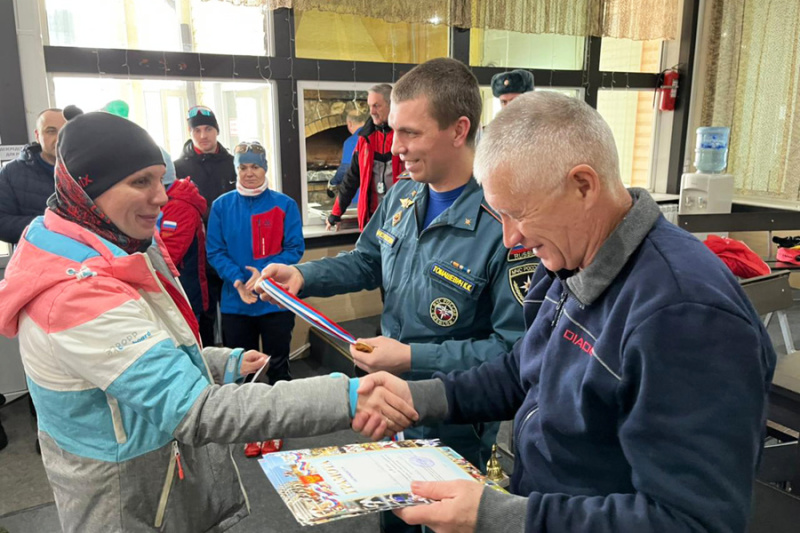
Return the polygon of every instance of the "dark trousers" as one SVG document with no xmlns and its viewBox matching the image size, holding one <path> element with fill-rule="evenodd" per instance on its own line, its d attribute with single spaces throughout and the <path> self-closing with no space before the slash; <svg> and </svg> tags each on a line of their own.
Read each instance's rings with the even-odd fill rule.
<svg viewBox="0 0 800 533">
<path fill-rule="evenodd" d="M 295 321 L 295 315 L 287 311 L 281 311 L 259 316 L 251 316 L 226 313 L 222 315 L 222 323 L 225 345 L 232 348 L 242 348 L 246 350 L 258 350 L 260 337 L 263 352 L 271 357 L 269 367 L 266 373 L 271 386 L 281 380 L 291 380 L 289 365 L 290 342 Z"/>
<path fill-rule="evenodd" d="M 207 277 L 209 304 L 208 309 L 198 314 L 198 324 L 203 346 L 215 346 L 214 332 L 217 315 L 217 304 L 221 299 L 222 281 L 211 266 L 207 265 L 206 269 Z"/>
</svg>

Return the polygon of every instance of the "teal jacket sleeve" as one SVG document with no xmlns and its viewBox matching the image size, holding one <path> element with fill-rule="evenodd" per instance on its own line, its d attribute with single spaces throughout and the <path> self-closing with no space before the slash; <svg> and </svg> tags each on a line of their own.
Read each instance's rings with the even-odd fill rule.
<svg viewBox="0 0 800 533">
<path fill-rule="evenodd" d="M 385 216 L 385 206 L 388 202 L 388 194 L 371 218 L 358 240 L 353 251 L 344 252 L 333 258 L 326 258 L 296 266 L 304 278 L 304 286 L 299 296 L 305 297 L 316 296 L 323 297 L 374 289 L 381 285 L 382 276 L 380 244 L 375 232 L 382 227 Z"/>
<path fill-rule="evenodd" d="M 219 201 L 215 201 L 212 205 L 208 222 L 206 246 L 208 261 L 220 276 L 224 280 L 232 284 L 239 280 L 245 282 L 250 278 L 250 274 L 239 267 L 228 254 L 225 238 L 225 229 L 223 225 L 221 212 L 224 208 Z"/>
<path fill-rule="evenodd" d="M 488 297 L 479 304 L 492 307 L 488 318 L 491 322 L 492 333 L 486 339 L 448 340 L 439 344 L 427 343 L 411 343 L 411 366 L 410 377 L 414 379 L 429 378 L 434 371 L 448 372 L 468 369 L 511 351 L 515 342 L 525 333 L 524 321 L 522 307 L 513 294 L 509 280 L 509 265 L 507 261 L 507 249 L 501 245 L 492 257 L 489 268 L 489 280 Z"/>
</svg>

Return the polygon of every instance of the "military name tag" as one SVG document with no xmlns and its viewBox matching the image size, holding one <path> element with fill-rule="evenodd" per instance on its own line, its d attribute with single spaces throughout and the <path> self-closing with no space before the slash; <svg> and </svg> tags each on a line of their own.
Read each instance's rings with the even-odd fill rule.
<svg viewBox="0 0 800 533">
<path fill-rule="evenodd" d="M 525 260 L 537 257 L 531 248 L 516 247 L 509 250 L 507 257 L 507 262 L 516 262 Z"/>
<path fill-rule="evenodd" d="M 522 305 L 525 297 L 531 286 L 532 278 L 539 263 L 530 263 L 513 267 L 508 270 L 508 274 L 511 291 L 518 302 Z"/>
<path fill-rule="evenodd" d="M 470 294 L 474 291 L 474 284 L 471 282 L 445 268 L 439 264 L 434 264 L 430 270 L 431 275 L 436 278 L 444 281 L 448 284 L 453 286 Z"/>
<path fill-rule="evenodd" d="M 393 246 L 396 241 L 396 237 L 393 235 L 379 228 L 376 232 L 376 236 L 381 240 L 386 243 L 390 246 Z"/>
</svg>

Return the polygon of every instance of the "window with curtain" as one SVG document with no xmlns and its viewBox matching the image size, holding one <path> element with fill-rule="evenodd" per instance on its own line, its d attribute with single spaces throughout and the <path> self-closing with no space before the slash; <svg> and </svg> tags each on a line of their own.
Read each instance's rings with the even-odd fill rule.
<svg viewBox="0 0 800 533">
<path fill-rule="evenodd" d="M 225 2 L 211 2 L 200 0 L 96 0 L 42 0 L 46 9 L 49 45 L 100 48 L 117 48 L 138 50 L 181 51 L 228 54 L 267 55 L 267 33 L 270 11 L 264 7 L 236 5 Z"/>
<path fill-rule="evenodd" d="M 795 0 L 708 0 L 705 16 L 707 22 L 699 50 L 707 62 L 700 122 L 697 126 L 727 126 L 731 128 L 727 171 L 735 176 L 736 194 L 766 199 L 800 201 L 800 175 L 796 172 L 800 163 L 800 38 L 800 3 Z"/>
<path fill-rule="evenodd" d="M 470 66 L 477 66 L 563 70 L 582 70 L 586 37 L 550 34 L 530 34 L 500 30 L 492 30 L 472 29 L 470 33 Z"/>
<path fill-rule="evenodd" d="M 63 108 L 70 104 L 76 105 L 86 112 L 98 110 L 111 100 L 124 100 L 130 107 L 129 118 L 147 130 L 156 142 L 175 158 L 181 155 L 184 144 L 189 138 L 186 116 L 189 107 L 196 105 L 206 105 L 214 111 L 220 127 L 219 142 L 229 149 L 244 140 L 259 140 L 266 147 L 269 168 L 268 177 L 270 187 L 280 189 L 280 180 L 277 176 L 277 162 L 278 146 L 274 130 L 273 88 L 273 82 L 263 83 L 142 79 L 93 78 L 65 76 L 53 76 L 56 106 Z"/>
<path fill-rule="evenodd" d="M 310 59 L 408 63 L 421 63 L 433 58 L 447 56 L 449 51 L 449 28 L 434 17 L 428 23 L 404 22 L 393 22 L 351 14 L 346 14 L 318 11 L 296 11 L 294 16 L 295 26 L 295 45 L 297 57 Z"/>
<path fill-rule="evenodd" d="M 601 49 L 599 65 L 599 70 L 614 72 L 630 72 L 659 73 L 661 69 L 661 50 L 663 41 L 657 40 L 636 41 L 628 39 L 620 39 L 608 37 L 604 37 L 601 42 Z"/>
<path fill-rule="evenodd" d="M 655 112 L 653 108 L 653 91 L 614 89 L 616 90 L 601 89 L 598 94 L 597 109 L 609 125 L 613 133 L 619 157 L 621 179 L 626 186 L 635 187 L 651 188 L 651 175 L 652 147 L 655 119 Z"/>
<path fill-rule="evenodd" d="M 479 88 L 482 101 L 482 108 L 481 123 L 484 127 L 490 123 L 502 108 L 499 99 L 495 98 L 492 92 L 491 87 L 487 86 L 483 86 Z M 575 98 L 583 98 L 583 90 L 579 88 L 561 88 L 548 86 L 543 88 L 542 87 L 535 89 L 538 91 L 549 91 L 558 92 L 567 96 Z"/>
</svg>

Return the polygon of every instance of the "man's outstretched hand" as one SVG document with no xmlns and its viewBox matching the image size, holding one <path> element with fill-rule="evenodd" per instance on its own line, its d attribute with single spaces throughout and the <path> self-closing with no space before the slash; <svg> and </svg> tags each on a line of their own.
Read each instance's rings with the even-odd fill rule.
<svg viewBox="0 0 800 533">
<path fill-rule="evenodd" d="M 286 290 L 293 295 L 297 295 L 304 286 L 304 279 L 299 270 L 295 267 L 277 263 L 274 263 L 269 265 L 262 270 L 260 278 L 254 283 L 255 289 L 261 300 L 274 304 L 279 305 L 281 304 L 274 300 L 265 292 L 259 286 L 260 281 L 267 278 L 271 278 Z"/>
<path fill-rule="evenodd" d="M 419 417 L 413 406 L 413 402 L 408 384 L 403 380 L 386 372 L 378 372 L 360 378 L 358 393 L 358 400 L 355 417 L 352 422 L 352 428 L 363 435 L 375 440 L 392 435 L 414 424 Z"/>
</svg>

